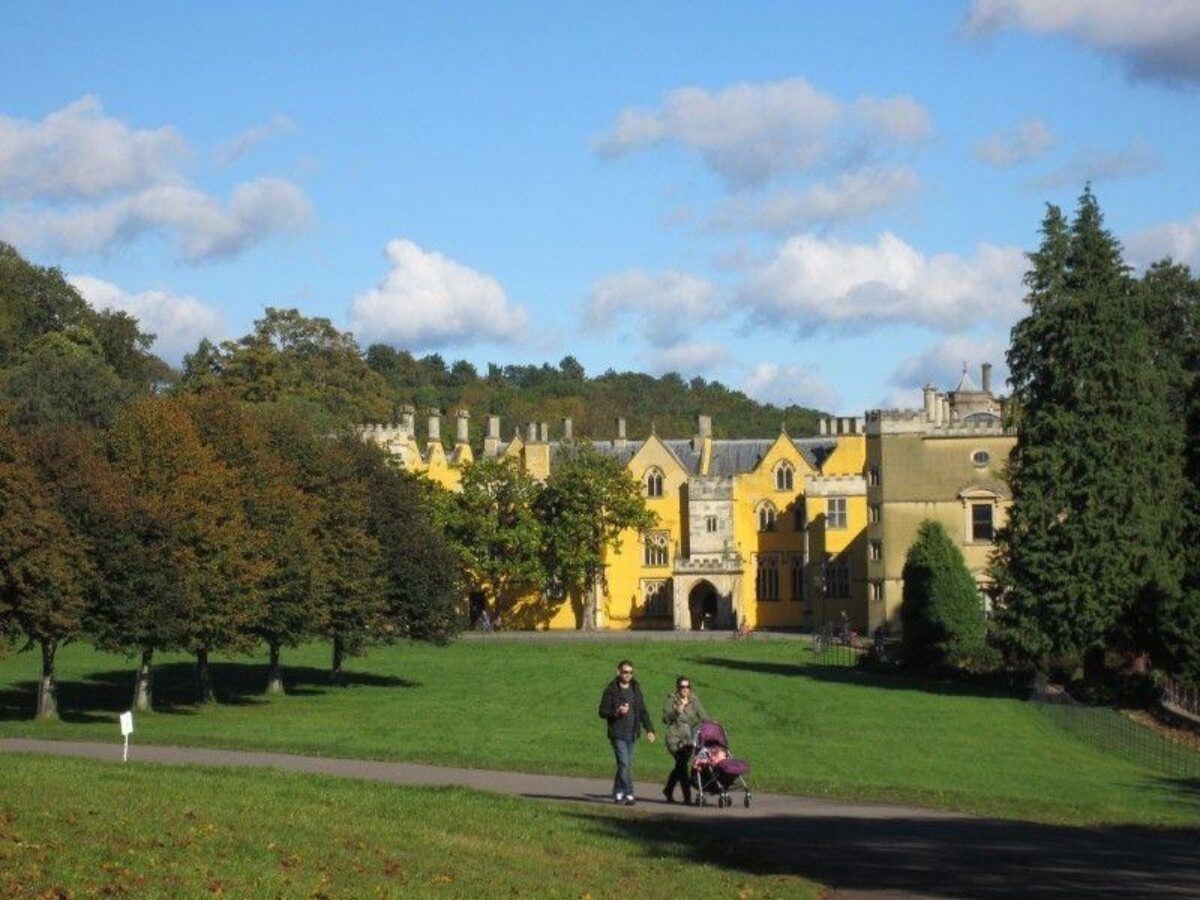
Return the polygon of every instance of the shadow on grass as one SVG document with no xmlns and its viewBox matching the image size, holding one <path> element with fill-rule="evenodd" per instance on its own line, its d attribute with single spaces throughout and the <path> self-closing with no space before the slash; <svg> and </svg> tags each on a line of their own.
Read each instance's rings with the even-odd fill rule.
<svg viewBox="0 0 1200 900">
<path fill-rule="evenodd" d="M 1200 856 L 1195 852 L 1200 831 L 1127 827 L 1081 829 L 981 819 L 863 818 L 844 816 L 783 816 L 752 818 L 715 810 L 699 822 L 653 816 L 579 816 L 591 830 L 636 841 L 648 858 L 675 857 L 747 873 L 801 876 L 841 890 L 914 893 L 918 896 L 1066 900 L 1085 897 L 1200 897 Z"/>
<path fill-rule="evenodd" d="M 82 680 L 59 680 L 58 685 L 58 705 L 61 721 L 73 724 L 112 724 L 121 712 L 129 709 L 133 691 L 134 669 L 130 668 L 91 673 Z M 328 670 L 311 667 L 292 667 L 284 666 L 285 693 L 295 696 L 313 696 L 344 687 L 399 688 L 419 687 L 421 683 L 402 678 L 359 672 L 344 672 L 339 686 L 331 685 Z M 215 662 L 210 664 L 217 702 L 224 705 L 249 706 L 266 702 L 266 665 L 235 662 Z M 170 662 L 154 668 L 154 707 L 156 712 L 180 715 L 195 714 L 194 666 L 187 662 Z M 0 722 L 32 719 L 35 712 L 37 681 L 22 681 L 0 692 Z"/>
<path fill-rule="evenodd" d="M 918 691 L 938 694 L 1013 699 L 1023 695 L 1009 685 L 990 682 L 976 682 L 964 679 L 941 679 L 911 675 L 895 671 L 878 671 L 868 668 L 840 665 L 824 665 L 813 662 L 786 663 L 746 660 L 717 657 L 693 656 L 686 661 L 698 665 L 786 677 L 798 677 L 816 681 L 891 690 Z"/>
</svg>

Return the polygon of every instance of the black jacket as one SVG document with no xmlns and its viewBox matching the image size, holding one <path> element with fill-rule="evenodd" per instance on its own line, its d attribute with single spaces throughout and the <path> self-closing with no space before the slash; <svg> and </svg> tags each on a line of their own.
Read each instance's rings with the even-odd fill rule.
<svg viewBox="0 0 1200 900">
<path fill-rule="evenodd" d="M 643 729 L 648 732 L 653 732 L 653 726 L 639 685 L 636 679 L 632 679 L 628 688 L 622 688 L 618 676 L 607 685 L 602 695 L 598 712 L 599 717 L 607 721 L 607 734 L 610 739 L 636 740 Z M 622 702 L 628 702 L 630 706 L 628 714 L 621 716 L 616 712 Z"/>
</svg>

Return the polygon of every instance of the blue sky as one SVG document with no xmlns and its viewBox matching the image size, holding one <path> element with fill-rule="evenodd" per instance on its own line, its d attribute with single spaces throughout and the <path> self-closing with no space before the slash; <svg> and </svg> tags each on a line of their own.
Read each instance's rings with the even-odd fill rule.
<svg viewBox="0 0 1200 900">
<path fill-rule="evenodd" d="M 594 374 L 610 367 L 713 377 L 767 401 L 805 403 L 841 413 L 914 402 L 921 383 L 952 384 L 963 363 L 1002 362 L 1009 328 L 1021 312 L 1021 273 L 1047 201 L 1070 208 L 1088 178 L 1135 265 L 1169 254 L 1200 269 L 1200 4 L 1170 0 L 949 0 L 923 3 L 458 4 L 449 9 L 381 4 L 29 4 L 6 13 L 6 53 L 0 57 L 0 235 L 38 263 L 60 266 L 94 303 L 129 309 L 160 336 L 159 351 L 174 363 L 202 337 L 241 336 L 266 306 L 295 307 L 354 331 L 363 346 L 376 341 L 477 363 L 556 361 L 571 352 Z"/>
</svg>

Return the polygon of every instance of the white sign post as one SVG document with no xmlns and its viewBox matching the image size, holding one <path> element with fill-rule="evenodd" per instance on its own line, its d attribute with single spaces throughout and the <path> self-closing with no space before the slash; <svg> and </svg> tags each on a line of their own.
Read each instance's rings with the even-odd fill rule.
<svg viewBox="0 0 1200 900">
<path fill-rule="evenodd" d="M 133 731 L 133 719 L 132 710 L 121 714 L 119 718 L 121 731 L 124 741 L 123 758 L 123 762 L 126 762 L 128 758 L 129 736 Z"/>
</svg>

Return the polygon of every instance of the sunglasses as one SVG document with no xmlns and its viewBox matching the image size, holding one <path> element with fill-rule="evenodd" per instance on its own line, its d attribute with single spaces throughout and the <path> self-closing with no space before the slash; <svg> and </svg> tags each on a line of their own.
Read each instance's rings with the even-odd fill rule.
<svg viewBox="0 0 1200 900">
<path fill-rule="evenodd" d="M 690 690 L 690 684 L 681 684 L 683 685 L 679 685 L 679 689 L 682 690 Z"/>
<path fill-rule="evenodd" d="M 629 668 L 619 669 L 619 674 L 632 674 L 633 670 Z"/>
</svg>

